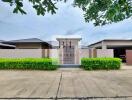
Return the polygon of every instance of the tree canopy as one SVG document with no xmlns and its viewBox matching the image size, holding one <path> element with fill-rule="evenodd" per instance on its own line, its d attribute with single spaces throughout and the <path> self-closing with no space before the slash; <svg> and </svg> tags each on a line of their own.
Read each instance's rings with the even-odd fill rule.
<svg viewBox="0 0 132 100">
<path fill-rule="evenodd" d="M 92 21 L 94 24 L 96 26 L 108 24 L 114 22 L 118 22 L 132 17 L 132 0 L 74 0 L 73 2 L 73 6 L 76 7 L 78 7 L 84 11 L 84 18 L 86 22 L 88 22 Z M 38 15 L 42 15 L 44 16 L 46 12 L 53 14 L 55 14 L 58 8 L 56 6 L 57 2 L 63 1 L 65 2 L 68 0 L 28 0 L 32 5 L 35 10 L 36 10 L 37 14 Z M 24 8 L 23 10 L 23 0 L 1 0 L 4 2 L 10 4 L 10 6 L 14 7 L 13 13 L 18 13 L 20 12 L 22 14 L 27 14 L 25 10 Z"/>
</svg>

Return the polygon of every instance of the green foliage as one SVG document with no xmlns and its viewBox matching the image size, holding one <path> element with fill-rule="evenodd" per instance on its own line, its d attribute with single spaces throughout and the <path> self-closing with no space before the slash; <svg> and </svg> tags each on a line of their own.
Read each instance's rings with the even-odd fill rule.
<svg viewBox="0 0 132 100">
<path fill-rule="evenodd" d="M 85 13 L 84 16 L 86 22 L 93 21 L 95 26 L 102 25 L 103 25 L 114 22 L 118 22 L 131 17 L 132 15 L 132 0 L 74 0 L 74 5 L 80 7 L 84 12 Z"/>
<path fill-rule="evenodd" d="M 86 70 L 105 70 L 116 69 L 120 69 L 121 63 L 121 59 L 117 58 L 82 58 L 81 61 L 81 67 L 85 69 Z"/>
<path fill-rule="evenodd" d="M 17 59 L 11 58 L 13 59 L 7 58 L 0 58 L 0 69 L 20 69 L 25 70 L 29 69 L 36 70 L 53 70 L 57 69 L 58 65 L 57 67 L 58 61 L 56 59 L 44 58 L 23 58 Z"/>
<path fill-rule="evenodd" d="M 75 8 L 76 6 L 80 8 L 84 11 L 84 17 L 86 22 L 88 22 L 92 21 L 94 24 L 96 26 L 108 24 L 114 22 L 118 22 L 131 17 L 132 15 L 132 0 L 74 0 L 73 4 Z M 56 12 L 57 8 L 56 6 L 57 2 L 62 1 L 66 2 L 68 0 L 28 0 L 33 6 L 37 13 L 37 15 L 45 15 L 46 12 L 53 14 L 57 13 Z M 23 1 L 25 0 L 1 0 L 4 2 L 8 3 L 12 6 L 14 7 L 15 6 L 13 13 L 17 13 L 19 12 L 23 14 L 26 14 L 25 10 L 23 8 Z"/>
<path fill-rule="evenodd" d="M 10 4 L 10 6 L 11 6 L 15 5 L 15 9 L 14 7 L 13 13 L 17 13 L 20 12 L 22 14 L 26 14 L 26 13 L 23 9 L 23 0 L 2 0 L 2 1 Z"/>
<path fill-rule="evenodd" d="M 38 16 L 39 15 L 45 15 L 46 12 L 50 12 L 51 14 L 55 14 L 57 9 L 55 5 L 58 1 L 62 1 L 60 0 L 53 0 L 55 1 L 49 0 L 28 0 L 33 6 L 33 7 L 36 11 Z M 23 0 L 2 0 L 2 1 L 10 4 L 10 6 L 15 6 L 14 11 L 13 9 L 13 13 L 17 13 L 20 12 L 22 14 L 26 14 L 25 10 L 23 8 Z"/>
</svg>

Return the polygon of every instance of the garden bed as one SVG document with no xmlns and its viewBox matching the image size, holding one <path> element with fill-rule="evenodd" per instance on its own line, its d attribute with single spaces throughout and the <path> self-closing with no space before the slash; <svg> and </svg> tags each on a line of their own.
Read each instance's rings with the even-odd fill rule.
<svg viewBox="0 0 132 100">
<path fill-rule="evenodd" d="M 113 70 L 120 69 L 121 65 L 121 59 L 117 58 L 82 58 L 81 61 L 81 67 L 85 69 L 86 70 Z"/>
<path fill-rule="evenodd" d="M 25 70 L 29 69 L 34 70 L 54 70 L 58 68 L 58 61 L 56 59 L 44 58 L 19 58 L 21 59 L 17 58 L 0 58 L 0 69 L 20 69 Z"/>
</svg>

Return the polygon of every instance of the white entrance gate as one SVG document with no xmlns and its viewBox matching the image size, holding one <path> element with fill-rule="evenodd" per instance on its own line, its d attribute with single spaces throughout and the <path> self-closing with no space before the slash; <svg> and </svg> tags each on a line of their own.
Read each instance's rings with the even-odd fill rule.
<svg viewBox="0 0 132 100">
<path fill-rule="evenodd" d="M 74 50 L 75 52 L 74 47 L 71 47 L 67 46 L 63 48 L 63 64 L 75 64 L 75 58 L 74 54 L 76 54 L 74 52 Z"/>
<path fill-rule="evenodd" d="M 59 49 L 60 53 L 59 51 L 60 64 L 79 64 L 79 58 L 80 60 L 79 55 L 78 49 L 79 50 L 78 44 L 80 43 L 78 43 L 81 39 L 82 38 L 77 38 L 73 37 L 75 38 L 71 38 L 65 37 L 67 38 L 57 38 L 57 39 L 59 42 Z"/>
</svg>

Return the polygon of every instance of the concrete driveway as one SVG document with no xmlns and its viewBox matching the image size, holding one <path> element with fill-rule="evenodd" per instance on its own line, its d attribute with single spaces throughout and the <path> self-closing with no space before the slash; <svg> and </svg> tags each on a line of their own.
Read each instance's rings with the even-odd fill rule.
<svg viewBox="0 0 132 100">
<path fill-rule="evenodd" d="M 92 98 L 88 100 L 93 100 L 92 97 L 95 97 L 96 100 L 106 100 L 106 98 L 101 98 L 103 97 L 107 97 L 111 98 L 107 100 L 132 100 L 132 70 L 128 70 L 124 69 L 117 71 L 84 71 L 79 69 L 77 70 L 72 70 L 68 69 L 70 70 L 47 71 L 15 71 L 1 70 L 0 73 L 0 98 L 3 99 L 12 99 L 20 97 L 18 98 L 43 99 L 58 98 L 60 99 L 65 98 L 70 99 L 75 98 L 73 99 L 86 98 Z M 116 97 L 119 96 L 119 98 L 114 98 L 112 97 Z"/>
</svg>

